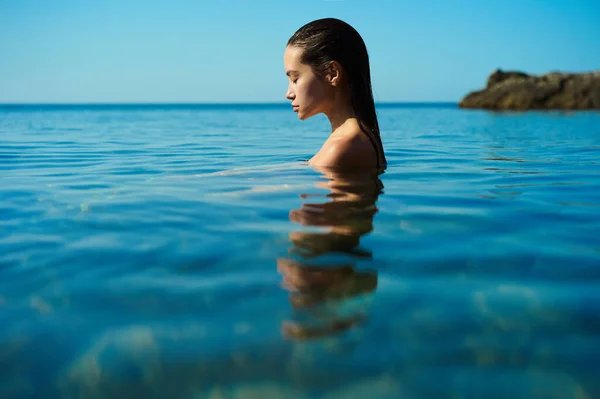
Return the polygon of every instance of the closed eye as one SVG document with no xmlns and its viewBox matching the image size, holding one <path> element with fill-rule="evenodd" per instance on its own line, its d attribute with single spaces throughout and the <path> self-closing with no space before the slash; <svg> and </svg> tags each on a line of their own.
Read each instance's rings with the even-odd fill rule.
<svg viewBox="0 0 600 399">
<path fill-rule="evenodd" d="M 296 83 L 298 79 L 298 72 L 294 70 L 289 70 L 291 71 L 287 71 L 286 74 L 291 80 L 292 78 L 292 83 Z"/>
</svg>

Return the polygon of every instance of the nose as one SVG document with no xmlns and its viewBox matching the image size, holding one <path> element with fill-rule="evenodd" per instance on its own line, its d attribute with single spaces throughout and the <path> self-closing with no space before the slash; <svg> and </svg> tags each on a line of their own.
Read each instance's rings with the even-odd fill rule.
<svg viewBox="0 0 600 399">
<path fill-rule="evenodd" d="M 295 98 L 295 94 L 293 93 L 289 87 L 288 88 L 288 89 L 286 93 L 286 98 L 290 100 L 293 100 Z"/>
</svg>

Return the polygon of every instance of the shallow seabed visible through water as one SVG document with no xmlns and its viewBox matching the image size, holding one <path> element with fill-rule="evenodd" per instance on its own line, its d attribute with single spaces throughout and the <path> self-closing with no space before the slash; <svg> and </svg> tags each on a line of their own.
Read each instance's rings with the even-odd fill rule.
<svg viewBox="0 0 600 399">
<path fill-rule="evenodd" d="M 389 165 L 384 174 L 319 172 L 302 162 L 316 152 L 328 133 L 324 117 L 298 122 L 289 108 L 276 105 L 0 106 L 0 398 L 512 398 L 599 398 L 600 389 L 600 113 L 526 112 L 504 113 L 458 110 L 455 104 L 382 104 L 377 108 Z"/>
</svg>

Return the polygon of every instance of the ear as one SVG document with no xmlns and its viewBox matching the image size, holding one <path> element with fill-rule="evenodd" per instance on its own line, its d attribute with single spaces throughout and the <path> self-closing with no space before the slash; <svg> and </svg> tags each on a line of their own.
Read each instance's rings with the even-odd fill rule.
<svg viewBox="0 0 600 399">
<path fill-rule="evenodd" d="M 340 84 L 341 80 L 342 72 L 342 68 L 340 63 L 336 61 L 332 61 L 329 65 L 327 69 L 327 80 L 332 86 L 336 86 Z"/>
</svg>

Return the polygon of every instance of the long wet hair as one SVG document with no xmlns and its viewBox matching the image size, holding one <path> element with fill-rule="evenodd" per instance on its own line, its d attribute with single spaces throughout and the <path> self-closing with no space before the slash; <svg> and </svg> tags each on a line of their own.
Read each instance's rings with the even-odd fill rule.
<svg viewBox="0 0 600 399">
<path fill-rule="evenodd" d="M 326 18 L 313 21 L 303 26 L 293 34 L 286 45 L 303 49 L 300 61 L 304 64 L 311 66 L 317 75 L 324 76 L 327 69 L 333 61 L 337 61 L 342 67 L 348 78 L 348 82 L 351 95 L 351 103 L 362 130 L 372 139 L 365 130 L 370 131 L 380 149 L 383 159 L 380 166 L 385 166 L 386 162 L 373 98 L 370 71 L 369 58 L 365 43 L 359 33 L 350 25 L 338 19 L 332 18 Z"/>
</svg>

